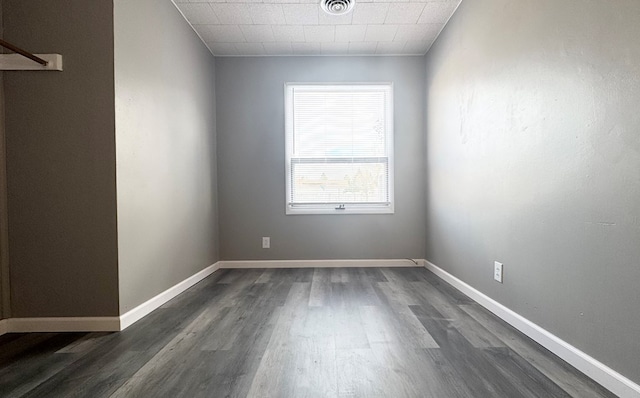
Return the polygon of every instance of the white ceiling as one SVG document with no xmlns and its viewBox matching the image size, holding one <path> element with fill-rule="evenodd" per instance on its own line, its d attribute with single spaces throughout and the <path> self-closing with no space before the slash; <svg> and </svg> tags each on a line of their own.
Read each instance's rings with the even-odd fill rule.
<svg viewBox="0 0 640 398">
<path fill-rule="evenodd" d="M 356 0 L 353 10 L 346 15 L 336 16 L 327 14 L 320 8 L 319 0 L 174 0 L 176 5 L 213 54 L 217 56 L 302 55 L 424 55 L 458 6 L 461 0 Z"/>
</svg>

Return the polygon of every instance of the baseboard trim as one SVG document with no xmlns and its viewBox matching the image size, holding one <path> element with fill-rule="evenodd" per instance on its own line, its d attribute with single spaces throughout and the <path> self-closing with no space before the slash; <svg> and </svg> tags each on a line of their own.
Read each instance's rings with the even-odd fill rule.
<svg viewBox="0 0 640 398">
<path fill-rule="evenodd" d="M 350 267 L 419 267 L 423 266 L 422 260 L 400 259 L 339 259 L 337 260 L 252 260 L 230 261 L 220 261 L 220 268 L 225 269 L 267 268 L 327 268 Z"/>
<path fill-rule="evenodd" d="M 219 269 L 219 263 L 215 263 L 161 293 L 124 314 L 120 316 L 108 317 L 49 317 L 27 318 L 10 318 L 0 320 L 0 335 L 7 333 L 52 332 L 101 332 L 122 331 L 151 312 L 175 297 Z"/>
<path fill-rule="evenodd" d="M 123 330 L 130 326 L 167 302 L 213 273 L 220 268 L 221 262 L 217 262 L 177 284 L 152 298 L 125 313 L 119 317 L 119 330 Z"/>
<path fill-rule="evenodd" d="M 51 332 L 85 332 L 108 331 L 120 331 L 120 321 L 118 316 L 113 317 L 48 317 L 26 318 L 12 318 L 6 319 L 7 333 Z"/>
<path fill-rule="evenodd" d="M 0 336 L 4 334 L 9 333 L 8 326 L 8 319 L 3 319 L 1 320 L 0 321 Z"/>
<path fill-rule="evenodd" d="M 640 386 L 624 376 L 558 337 L 491 298 L 430 262 L 425 260 L 425 267 L 441 278 L 526 335 L 576 368 L 589 377 L 618 396 L 626 398 L 640 397 Z"/>
</svg>

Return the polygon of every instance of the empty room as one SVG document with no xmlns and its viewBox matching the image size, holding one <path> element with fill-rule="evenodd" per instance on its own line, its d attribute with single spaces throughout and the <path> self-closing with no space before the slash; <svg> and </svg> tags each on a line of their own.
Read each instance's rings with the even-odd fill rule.
<svg viewBox="0 0 640 398">
<path fill-rule="evenodd" d="M 640 398 L 640 111 L 640 1 L 629 0 L 0 0 L 0 397 L 225 397 Z"/>
</svg>

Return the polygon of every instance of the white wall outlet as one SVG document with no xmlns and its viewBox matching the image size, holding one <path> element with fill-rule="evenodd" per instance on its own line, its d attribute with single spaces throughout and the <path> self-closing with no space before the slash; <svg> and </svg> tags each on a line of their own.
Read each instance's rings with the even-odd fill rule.
<svg viewBox="0 0 640 398">
<path fill-rule="evenodd" d="M 503 264 L 499 262 L 495 261 L 494 264 L 494 280 L 500 283 L 503 283 Z"/>
<path fill-rule="evenodd" d="M 262 247 L 263 249 L 267 249 L 270 248 L 270 237 L 262 237 Z"/>
</svg>

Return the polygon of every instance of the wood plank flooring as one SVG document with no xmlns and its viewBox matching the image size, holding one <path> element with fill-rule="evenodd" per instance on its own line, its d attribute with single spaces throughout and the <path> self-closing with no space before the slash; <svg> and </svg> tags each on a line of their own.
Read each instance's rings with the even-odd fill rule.
<svg viewBox="0 0 640 398">
<path fill-rule="evenodd" d="M 9 334 L 0 337 L 0 397 L 379 397 L 508 397 L 615 397 L 600 386 L 490 313 L 424 268 L 327 268 L 321 269 L 274 269 L 220 270 L 121 333 L 77 333 Z"/>
</svg>

